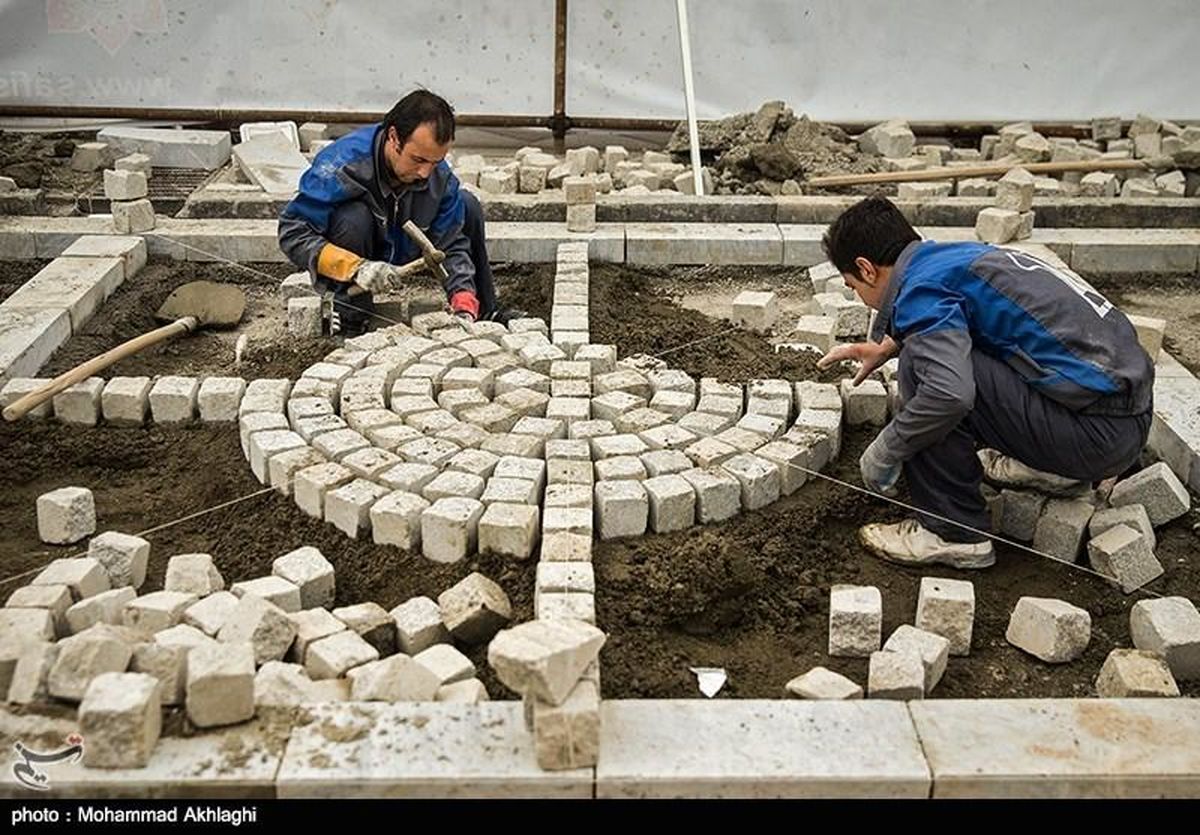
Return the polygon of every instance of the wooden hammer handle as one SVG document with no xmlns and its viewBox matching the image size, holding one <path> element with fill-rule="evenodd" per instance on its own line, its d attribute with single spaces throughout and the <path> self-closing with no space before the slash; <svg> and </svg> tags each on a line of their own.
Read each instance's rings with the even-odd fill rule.
<svg viewBox="0 0 1200 835">
<path fill-rule="evenodd" d="M 175 336 L 193 331 L 198 327 L 198 318 L 189 316 L 182 318 L 129 340 L 63 373 L 36 390 L 24 395 L 3 409 L 3 418 L 8 421 L 15 421 L 65 389 L 92 376 L 96 373 L 139 351 Z"/>
</svg>

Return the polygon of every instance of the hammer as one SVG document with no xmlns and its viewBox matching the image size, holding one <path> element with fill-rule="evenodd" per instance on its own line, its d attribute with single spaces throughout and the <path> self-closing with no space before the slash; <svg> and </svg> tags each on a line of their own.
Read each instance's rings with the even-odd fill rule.
<svg viewBox="0 0 1200 835">
<path fill-rule="evenodd" d="M 422 257 L 396 267 L 394 277 L 398 279 L 420 272 L 426 268 L 439 280 L 443 281 L 449 276 L 443 265 L 445 258 L 445 253 L 437 249 L 423 232 L 412 220 L 408 220 L 402 226 L 403 231 L 419 246 L 423 253 Z M 352 297 L 363 294 L 365 290 L 356 284 L 347 289 L 347 295 Z"/>
</svg>

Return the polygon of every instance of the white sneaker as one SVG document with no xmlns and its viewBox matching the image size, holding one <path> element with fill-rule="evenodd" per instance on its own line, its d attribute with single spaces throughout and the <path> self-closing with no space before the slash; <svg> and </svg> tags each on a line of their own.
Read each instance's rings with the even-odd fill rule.
<svg viewBox="0 0 1200 835">
<path fill-rule="evenodd" d="M 940 564 L 962 569 L 980 569 L 992 566 L 996 560 L 992 542 L 968 543 L 949 542 L 925 528 L 916 519 L 908 519 L 896 524 L 869 524 L 860 528 L 859 535 L 864 546 L 882 559 L 901 564 L 918 566 Z"/>
<path fill-rule="evenodd" d="M 1012 457 L 1005 455 L 994 449 L 980 449 L 977 454 L 983 468 L 985 480 L 994 485 L 1030 490 L 1053 496 L 1078 496 L 1091 491 L 1091 484 L 1071 479 L 1051 473 L 1037 470 Z"/>
</svg>

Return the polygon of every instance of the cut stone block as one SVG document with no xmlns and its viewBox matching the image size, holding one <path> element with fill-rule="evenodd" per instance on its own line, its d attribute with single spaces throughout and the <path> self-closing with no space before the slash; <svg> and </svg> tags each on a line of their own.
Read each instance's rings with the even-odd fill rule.
<svg viewBox="0 0 1200 835">
<path fill-rule="evenodd" d="M 461 581 L 439 595 L 438 602 L 444 624 L 454 638 L 469 643 L 482 643 L 491 639 L 494 634 L 511 620 L 512 612 L 511 603 L 501 587 L 493 581 L 478 572 L 473 572 Z"/>
<path fill-rule="evenodd" d="M 532 555 L 538 539 L 540 518 L 540 511 L 536 505 L 495 502 L 488 506 L 479 522 L 479 549 L 481 553 L 494 553 L 519 559 L 527 559 Z"/>
<path fill-rule="evenodd" d="M 178 555 L 171 558 L 168 563 L 164 585 L 165 590 L 186 593 L 202 597 L 225 588 L 225 581 L 215 565 L 211 555 L 202 553 Z"/>
<path fill-rule="evenodd" d="M 430 506 L 430 502 L 421 496 L 401 490 L 397 490 L 382 497 L 370 507 L 370 522 L 374 541 L 378 544 L 390 544 L 415 553 L 421 546 L 421 520 L 423 512 Z"/>
<path fill-rule="evenodd" d="M 733 321 L 739 325 L 758 332 L 769 332 L 777 320 L 779 314 L 777 296 L 772 292 L 742 291 L 733 301 Z"/>
<path fill-rule="evenodd" d="M 1028 212 L 1032 207 L 1036 179 L 1032 173 L 1020 168 L 1016 168 L 1009 171 L 997 182 L 996 193 L 996 208 L 1018 212 Z"/>
<path fill-rule="evenodd" d="M 140 172 L 116 169 L 106 169 L 103 173 L 103 185 L 105 197 L 111 200 L 133 200 L 146 197 L 148 192 L 148 184 L 146 175 Z"/>
<path fill-rule="evenodd" d="M 594 490 L 597 523 L 600 539 L 607 539 L 642 535 L 646 531 L 649 512 L 649 502 L 645 488 L 640 482 L 631 480 L 601 481 L 596 484 Z"/>
<path fill-rule="evenodd" d="M 948 659 L 950 646 L 949 640 L 938 634 L 905 624 L 898 627 L 889 637 L 882 647 L 884 652 L 913 653 L 921 659 L 924 670 L 924 694 L 929 694 L 941 679 L 945 671 Z"/>
<path fill-rule="evenodd" d="M 189 720 L 198 727 L 213 727 L 238 723 L 253 718 L 255 711 L 254 687 L 255 673 L 254 649 L 248 644 L 235 644 L 219 643 L 212 646 L 200 646 L 189 652 L 186 694 L 186 709 Z"/>
<path fill-rule="evenodd" d="M 39 495 L 36 502 L 38 533 L 41 541 L 50 544 L 69 544 L 77 542 L 94 533 L 96 528 L 95 506 L 92 491 L 81 487 L 65 487 Z"/>
<path fill-rule="evenodd" d="M 1001 491 L 1001 515 L 999 529 L 1004 536 L 1021 541 L 1029 541 L 1034 538 L 1039 520 L 1047 501 L 1046 497 L 1037 493 L 1005 489 Z"/>
<path fill-rule="evenodd" d="M 103 169 L 113 159 L 113 150 L 108 143 L 96 141 L 77 143 L 73 151 L 69 165 L 71 170 L 81 172 L 93 172 Z"/>
<path fill-rule="evenodd" d="M 307 514 L 318 519 L 323 519 L 326 493 L 354 480 L 353 472 L 340 464 L 332 462 L 301 470 L 297 473 L 293 482 L 293 492 L 297 506 Z"/>
<path fill-rule="evenodd" d="M 1088 524 L 1095 509 L 1090 502 L 1079 500 L 1050 499 L 1046 504 L 1042 514 L 1037 523 L 1033 540 L 1034 549 L 1071 563 L 1075 562 L 1082 547 Z"/>
<path fill-rule="evenodd" d="M 830 447 L 830 458 L 836 458 L 840 452 L 841 444 L 841 415 L 839 411 L 820 409 L 811 409 L 806 407 L 800 411 L 793 429 L 803 432 L 810 432 L 820 434 L 828 439 Z"/>
<path fill-rule="evenodd" d="M 539 767 L 548 770 L 561 770 L 593 766 L 598 762 L 600 742 L 600 697 L 598 684 L 585 678 L 577 683 L 560 705 L 553 705 L 538 699 L 533 700 L 532 719 L 536 757 Z"/>
<path fill-rule="evenodd" d="M 976 236 L 983 242 L 994 244 L 1002 244 L 1015 240 L 1021 225 L 1021 213 L 1007 209 L 990 207 L 981 210 L 976 220 L 975 229 Z"/>
<path fill-rule="evenodd" d="M 149 128 L 122 126 L 110 126 L 101 130 L 98 138 L 121 154 L 142 154 L 148 156 L 155 167 L 174 168 L 199 168 L 210 171 L 221 167 L 230 160 L 232 143 L 229 131 L 208 130 Z"/>
<path fill-rule="evenodd" d="M 1097 697 L 1104 698 L 1175 697 L 1181 694 L 1168 665 L 1160 655 L 1142 650 L 1114 649 L 1107 657 L 1096 680 Z"/>
<path fill-rule="evenodd" d="M 118 426 L 143 426 L 149 406 L 149 393 L 153 384 L 149 377 L 114 377 L 105 385 L 101 395 L 101 409 L 105 422 Z"/>
<path fill-rule="evenodd" d="M 1143 506 L 1152 524 L 1157 527 L 1183 515 L 1190 510 L 1190 498 L 1184 486 L 1166 463 L 1160 461 L 1132 476 L 1117 483 L 1110 496 L 1110 504 L 1115 507 L 1136 504 Z"/>
<path fill-rule="evenodd" d="M 877 651 L 870 654 L 868 677 L 868 697 L 874 699 L 890 699 L 904 701 L 924 699 L 925 666 L 920 655 L 910 650 L 900 652 Z"/>
<path fill-rule="evenodd" d="M 25 395 L 39 389 L 50 380 L 46 379 L 15 377 L 7 380 L 0 388 L 0 408 L 6 407 Z M 46 401 L 26 414 L 27 418 L 40 419 L 50 417 L 53 413 L 53 406 L 51 401 Z M 0 367 L 5 367 L 5 355 L 0 353 Z"/>
<path fill-rule="evenodd" d="M 79 731 L 87 741 L 83 756 L 84 766 L 91 768 L 143 768 L 148 765 L 161 731 L 161 684 L 155 676 L 136 673 L 113 672 L 100 675 L 92 681 L 79 707 Z"/>
<path fill-rule="evenodd" d="M 440 499 L 423 511 L 421 517 L 421 543 L 424 556 L 437 562 L 456 562 L 476 551 L 478 539 L 478 524 L 484 510 L 483 503 L 474 499 L 461 497 Z"/>
<path fill-rule="evenodd" d="M 35 585 L 65 585 L 70 589 L 73 600 L 82 600 L 110 589 L 108 574 L 97 560 L 84 557 L 62 558 L 54 560 L 30 582 Z"/>
<path fill-rule="evenodd" d="M 438 689 L 435 700 L 439 702 L 471 704 L 479 704 L 490 700 L 485 686 L 477 679 L 473 678 L 466 680 L 443 685 Z"/>
<path fill-rule="evenodd" d="M 246 594 L 238 602 L 217 635 L 219 641 L 232 644 L 250 644 L 253 648 L 255 664 L 260 665 L 269 661 L 281 661 L 293 643 L 296 633 L 296 626 L 284 610 L 268 600 L 252 594 Z"/>
<path fill-rule="evenodd" d="M 11 672 L 11 682 L 8 686 L 7 701 L 12 704 L 31 704 L 37 702 L 44 702 L 50 699 L 47 683 L 49 673 L 57 657 L 58 645 L 48 642 L 37 642 L 20 646 L 17 650 L 18 654 Z M 0 690 L 5 686 L 4 673 L 0 670 Z"/>
<path fill-rule="evenodd" d="M 79 633 L 98 623 L 106 623 L 112 625 L 122 624 L 122 613 L 126 604 L 136 598 L 137 593 L 131 586 L 127 586 L 99 593 L 81 600 L 70 606 L 65 614 L 68 631 L 73 634 Z"/>
<path fill-rule="evenodd" d="M 1139 532 L 1147 541 L 1152 551 L 1156 548 L 1156 538 L 1152 524 L 1144 507 L 1138 504 L 1131 504 L 1118 507 L 1098 509 L 1089 521 L 1088 532 L 1093 539 L 1110 529 L 1119 525 L 1125 525 Z"/>
<path fill-rule="evenodd" d="M 355 540 L 372 529 L 370 511 L 375 502 L 390 493 L 388 488 L 362 478 L 358 478 L 351 482 L 328 492 L 325 497 L 325 520 Z"/>
<path fill-rule="evenodd" d="M 194 603 L 185 610 L 184 617 L 184 623 L 191 626 L 214 638 L 238 604 L 238 598 L 230 592 L 218 591 Z M 164 634 L 160 632 L 158 636 Z"/>
<path fill-rule="evenodd" d="M 448 643 L 438 643 L 413 656 L 413 660 L 434 674 L 443 685 L 469 680 L 475 676 L 475 666 L 468 657 Z"/>
<path fill-rule="evenodd" d="M 373 701 L 396 702 L 406 701 L 423 702 L 434 701 L 442 683 L 435 674 L 406 655 L 395 655 L 389 658 L 365 664 L 349 671 L 352 698 L 356 701 Z"/>
<path fill-rule="evenodd" d="M 488 646 L 488 660 L 501 682 L 517 693 L 556 705 L 562 704 L 581 679 L 585 671 L 596 659 L 605 639 L 604 633 L 589 624 L 569 621 L 532 621 L 499 632 Z"/>
<path fill-rule="evenodd" d="M 975 610 L 975 597 L 973 584 L 968 581 L 929 577 L 922 577 L 920 584 L 915 622 L 916 628 L 945 637 L 949 642 L 949 655 L 965 656 L 969 654 L 972 639 Z"/>
<path fill-rule="evenodd" d="M 122 612 L 122 618 L 124 625 L 149 633 L 154 633 L 181 623 L 184 610 L 197 600 L 197 595 L 170 591 L 159 591 L 140 596 L 127 603 Z"/>
<path fill-rule="evenodd" d="M 697 497 L 696 512 L 698 522 L 705 524 L 719 522 L 733 517 L 741 511 L 741 501 L 742 487 L 737 479 L 723 470 L 694 468 L 680 474 L 692 485 Z"/>
<path fill-rule="evenodd" d="M 216 643 L 215 639 L 198 628 L 194 626 L 184 623 L 159 632 L 154 634 L 153 643 L 161 646 L 181 648 L 188 652 L 198 646 L 208 646 Z M 210 596 L 207 600 L 228 595 L 233 605 L 236 605 L 236 599 L 224 591 Z"/>
<path fill-rule="evenodd" d="M 1116 583 L 1127 595 L 1162 575 L 1163 569 L 1149 542 L 1142 533 L 1124 524 L 1120 524 L 1107 530 L 1089 542 L 1087 548 L 1089 561 L 1093 569 Z"/>
<path fill-rule="evenodd" d="M 830 603 L 828 655 L 836 657 L 867 657 L 879 650 L 882 636 L 882 598 L 878 588 L 868 586 L 834 585 L 831 590 Z"/>
<path fill-rule="evenodd" d="M 836 335 L 840 338 L 864 336 L 867 332 L 870 320 L 871 310 L 857 299 L 847 299 L 842 293 L 822 293 L 814 295 L 813 300 L 819 307 L 823 315 L 837 320 Z"/>
<path fill-rule="evenodd" d="M 70 589 L 64 585 L 30 585 L 17 588 L 9 597 L 4 605 L 6 609 L 36 609 L 45 610 L 50 614 L 53 628 L 50 638 L 61 637 L 71 633 L 66 615 L 73 603 Z M 3 635 L 0 640 L 11 636 Z"/>
<path fill-rule="evenodd" d="M 140 537 L 113 531 L 107 531 L 96 536 L 89 542 L 88 557 L 95 559 L 102 565 L 108 575 L 111 587 L 132 586 L 139 589 L 145 581 L 150 551 L 150 542 Z"/>
<path fill-rule="evenodd" d="M 155 423 L 171 425 L 189 423 L 196 417 L 198 395 L 200 383 L 196 378 L 168 375 L 158 379 L 149 393 L 150 410 Z"/>
<path fill-rule="evenodd" d="M 663 475 L 646 480 L 643 484 L 649 503 L 649 525 L 651 530 L 661 533 L 686 529 L 694 524 L 697 504 L 696 492 L 686 479 L 678 475 Z"/>
<path fill-rule="evenodd" d="M 182 705 L 185 701 L 186 692 L 187 658 L 191 648 L 186 646 L 161 644 L 156 642 L 136 645 L 130 665 L 131 672 L 153 676 L 160 684 L 160 697 L 162 705 Z"/>
<path fill-rule="evenodd" d="M 76 635 L 64 639 L 58 643 L 59 651 L 47 679 L 47 690 L 55 698 L 78 703 L 83 698 L 92 679 L 104 673 L 124 673 L 132 657 L 133 645 L 122 637 L 115 627 L 98 625 Z"/>
<path fill-rule="evenodd" d="M 391 614 L 396 624 L 399 647 L 401 652 L 413 656 L 436 644 L 449 642 L 450 636 L 442 620 L 441 611 L 436 602 L 427 597 L 421 596 L 412 598 L 392 610 Z"/>
<path fill-rule="evenodd" d="M 155 228 L 156 220 L 152 203 L 146 198 L 124 202 L 112 201 L 111 210 L 114 231 L 121 234 L 137 234 L 147 232 Z"/>
<path fill-rule="evenodd" d="M 362 637 L 350 629 L 316 640 L 309 644 L 306 652 L 304 665 L 311 678 L 315 680 L 338 678 L 346 674 L 349 670 L 380 659 L 378 651 Z"/>
<path fill-rule="evenodd" d="M 863 698 L 863 688 L 844 676 L 819 666 L 791 680 L 785 685 L 785 689 L 789 694 L 799 698 L 813 700 L 850 700 Z"/>
<path fill-rule="evenodd" d="M 1156 653 L 1164 657 L 1177 681 L 1192 681 L 1200 679 L 1200 615 L 1194 603 L 1184 597 L 1174 596 L 1140 601 L 1130 609 L 1130 632 L 1133 644 L 1138 649 Z"/>
<path fill-rule="evenodd" d="M 308 609 L 332 605 L 335 597 L 335 574 L 334 567 L 316 547 L 304 546 L 275 559 L 272 565 L 272 572 L 275 576 L 283 579 L 298 589 L 299 599 L 296 609 Z"/>
<path fill-rule="evenodd" d="M 732 457 L 722 463 L 721 468 L 736 478 L 741 486 L 741 498 L 743 507 L 747 510 L 757 510 L 774 502 L 779 499 L 781 486 L 779 469 L 777 465 L 757 455 L 747 453 L 743 453 Z"/>
<path fill-rule="evenodd" d="M 346 607 L 341 607 L 333 610 L 333 615 L 362 637 L 379 652 L 381 658 L 397 653 L 397 639 L 395 622 L 390 614 L 377 603 L 368 602 Z"/>
<path fill-rule="evenodd" d="M 1091 633 L 1091 617 L 1087 611 L 1061 600 L 1031 597 L 1021 597 L 1011 616 L 1005 637 L 1009 643 L 1048 663 L 1065 663 L 1076 659 L 1083 653 L 1090 641 Z"/>
<path fill-rule="evenodd" d="M 303 665 L 306 661 L 308 648 L 313 642 L 348 629 L 347 625 L 325 609 L 321 608 L 314 608 L 287 614 L 295 628 L 295 637 L 285 656 L 285 660 Z"/>
<path fill-rule="evenodd" d="M 845 379 L 841 383 L 841 395 L 843 399 L 845 419 L 852 426 L 863 425 L 883 426 L 887 421 L 888 410 L 887 405 L 887 390 L 881 381 L 869 379 L 854 387 L 852 380 Z"/>
</svg>

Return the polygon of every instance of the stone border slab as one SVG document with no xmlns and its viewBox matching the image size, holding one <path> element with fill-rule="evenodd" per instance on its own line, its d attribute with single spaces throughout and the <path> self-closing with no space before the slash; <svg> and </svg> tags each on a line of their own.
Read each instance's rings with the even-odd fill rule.
<svg viewBox="0 0 1200 835">
<path fill-rule="evenodd" d="M 779 264 L 783 262 L 783 240 L 779 226 L 769 223 L 752 224 L 718 223 L 695 224 L 643 223 L 627 223 L 625 227 L 626 245 L 626 262 L 633 264 Z"/>
<path fill-rule="evenodd" d="M 45 733 L 62 731 L 63 738 L 78 729 L 75 720 L 53 720 L 37 716 L 18 716 L 0 708 L 0 738 L 7 742 L 4 748 L 5 777 L 0 780 L 0 797 L 27 801 L 41 797 L 69 798 L 271 798 L 275 796 L 275 778 L 283 752 L 268 752 L 269 738 L 258 721 L 191 737 L 164 737 L 158 742 L 148 767 L 141 769 L 98 769 L 85 767 L 80 763 L 60 763 L 41 767 L 51 786 L 47 792 L 34 792 L 20 786 L 12 777 L 7 766 L 13 756 L 12 743 L 24 739 L 27 746 L 40 750 L 53 748 L 44 737 Z"/>
<path fill-rule="evenodd" d="M 508 261 L 530 263 L 551 263 L 556 261 L 558 245 L 571 242 L 588 242 L 588 261 L 621 263 L 626 260 L 625 228 L 620 224 L 597 224 L 595 232 L 569 232 L 563 223 L 511 223 L 497 222 L 489 225 L 487 231 L 489 255 L 492 261 Z"/>
<path fill-rule="evenodd" d="M 293 729 L 277 778 L 277 795 L 282 798 L 329 797 L 434 798 L 591 798 L 593 789 L 593 769 L 543 772 L 536 765 L 532 735 L 525 727 L 522 703 L 496 701 L 475 705 L 444 703 L 343 703 L 314 706 L 312 723 Z"/>
<path fill-rule="evenodd" d="M 1147 445 L 1157 457 L 1167 463 L 1172 470 L 1192 491 L 1200 493 L 1200 381 L 1175 359 L 1164 351 L 1158 359 L 1154 389 L 1154 417 Z"/>
<path fill-rule="evenodd" d="M 928 797 L 930 778 L 918 739 L 903 702 L 816 702 L 769 700 L 696 700 L 619 700 L 602 702 L 600 759 L 596 769 L 597 797 L 757 797 Z"/>
<path fill-rule="evenodd" d="M 1192 699 L 1046 699 L 933 700 L 908 703 L 933 776 L 933 797 L 1194 797 L 1200 794 L 1200 701 Z"/>
</svg>

